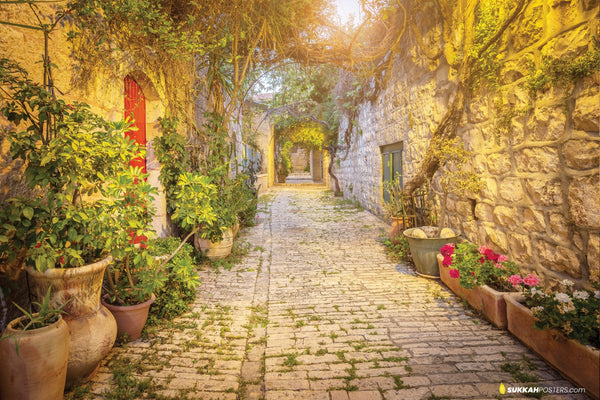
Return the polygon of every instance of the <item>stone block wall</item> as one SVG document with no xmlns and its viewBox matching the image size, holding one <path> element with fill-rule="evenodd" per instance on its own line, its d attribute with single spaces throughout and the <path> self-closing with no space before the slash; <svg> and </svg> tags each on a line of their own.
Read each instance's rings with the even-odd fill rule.
<svg viewBox="0 0 600 400">
<path fill-rule="evenodd" d="M 465 145 L 473 154 L 470 167 L 486 182 L 486 188 L 472 198 L 451 197 L 448 206 L 450 225 L 474 243 L 490 246 L 514 259 L 525 271 L 534 271 L 549 282 L 568 278 L 584 283 L 600 270 L 600 187 L 599 168 L 600 72 L 579 80 L 570 94 L 557 87 L 540 93 L 532 104 L 527 91 L 528 60 L 533 60 L 539 68 L 544 54 L 559 58 L 577 57 L 593 48 L 593 36 L 600 37 L 598 25 L 599 7 L 597 0 L 531 0 L 503 39 L 499 50 L 504 62 L 500 75 L 501 88 L 493 89 L 484 87 L 474 92 L 467 102 L 458 131 Z M 445 48 L 441 38 L 442 22 L 431 17 L 436 13 L 424 10 L 411 16 L 425 41 L 424 47 L 407 29 L 386 87 L 375 102 L 361 104 L 358 122 L 360 133 L 355 131 L 348 156 L 340 161 L 335 171 L 346 197 L 355 197 L 367 210 L 382 215 L 382 163 L 380 146 L 403 141 L 403 174 L 405 182 L 418 173 L 430 137 L 446 111 L 456 91 L 456 70 L 450 67 L 444 56 L 433 60 L 426 57 L 424 48 Z M 497 134 L 502 115 L 508 116 L 501 134 Z"/>
</svg>

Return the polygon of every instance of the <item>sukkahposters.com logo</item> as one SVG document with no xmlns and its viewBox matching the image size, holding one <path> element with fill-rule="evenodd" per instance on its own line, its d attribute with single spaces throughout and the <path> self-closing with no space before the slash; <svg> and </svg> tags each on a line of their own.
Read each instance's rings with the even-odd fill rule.
<svg viewBox="0 0 600 400">
<path fill-rule="evenodd" d="M 499 390 L 500 395 L 509 394 L 530 394 L 534 393 L 555 394 L 574 394 L 585 393 L 585 388 L 569 387 L 564 386 L 562 387 L 531 386 L 511 386 L 507 387 L 502 383 L 500 383 Z"/>
</svg>

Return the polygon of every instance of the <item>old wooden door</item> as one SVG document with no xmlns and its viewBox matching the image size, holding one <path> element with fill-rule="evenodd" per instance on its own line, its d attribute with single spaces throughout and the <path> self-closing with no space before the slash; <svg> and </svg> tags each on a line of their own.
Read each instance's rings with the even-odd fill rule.
<svg viewBox="0 0 600 400">
<path fill-rule="evenodd" d="M 126 137 L 134 139 L 141 147 L 145 148 L 146 144 L 146 118 L 145 97 L 140 87 L 132 77 L 126 76 L 124 80 L 125 92 L 124 99 L 125 117 L 127 118 L 134 119 L 134 125 L 138 130 L 131 130 L 125 133 Z M 146 161 L 145 157 L 138 157 L 130 161 L 131 166 L 141 167 L 144 173 L 146 173 Z"/>
</svg>

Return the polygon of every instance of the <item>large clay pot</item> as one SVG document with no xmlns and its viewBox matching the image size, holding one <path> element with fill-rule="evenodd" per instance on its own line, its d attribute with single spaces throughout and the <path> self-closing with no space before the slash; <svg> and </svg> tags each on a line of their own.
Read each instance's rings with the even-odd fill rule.
<svg viewBox="0 0 600 400">
<path fill-rule="evenodd" d="M 223 233 L 223 239 L 218 242 L 213 242 L 208 239 L 203 239 L 196 235 L 194 240 L 194 244 L 196 248 L 202 252 L 205 256 L 212 260 L 222 259 L 228 256 L 231 252 L 233 244 L 233 235 L 232 228 L 227 228 Z"/>
<path fill-rule="evenodd" d="M 49 269 L 42 273 L 28 267 L 27 272 L 31 278 L 33 291 L 40 302 L 50 286 L 52 286 L 50 305 L 57 308 L 68 300 L 71 300 L 63 310 L 67 313 L 64 318 L 69 328 L 71 341 L 67 374 L 67 388 L 77 382 L 93 376 L 101 360 L 106 356 L 113 346 L 116 339 L 117 328 L 115 320 L 111 313 L 100 303 L 100 298 L 104 271 L 112 260 L 110 256 L 105 259 L 95 263 L 75 268 L 61 268 Z"/>
<path fill-rule="evenodd" d="M 402 217 L 392 217 L 392 222 L 391 227 L 389 233 L 389 238 L 392 243 L 396 245 L 400 243 L 402 236 L 402 234 L 405 229 L 410 227 L 409 222 Z"/>
<path fill-rule="evenodd" d="M 23 331 L 15 327 L 23 317 L 10 321 L 3 335 L 9 336 L 0 341 L 0 397 L 4 399 L 35 400 L 58 400 L 63 399 L 67 370 L 69 350 L 69 328 L 62 318 L 52 324 L 42 328 Z"/>
<path fill-rule="evenodd" d="M 520 293 L 511 293 L 505 295 L 507 310 L 508 330 L 526 345 L 538 354 L 576 384 L 586 388 L 586 394 L 598 399 L 600 395 L 600 350 L 589 346 L 585 346 L 578 342 L 567 338 L 560 332 L 555 330 L 539 330 L 534 327 L 535 319 L 531 311 L 523 304 L 524 298 Z"/>
<path fill-rule="evenodd" d="M 460 298 L 465 300 L 476 310 L 481 312 L 493 325 L 504 330 L 507 326 L 506 303 L 503 295 L 511 292 L 500 292 L 486 285 L 476 286 L 471 289 L 464 288 L 460 284 L 459 279 L 451 277 L 449 273 L 450 268 L 442 266 L 443 257 L 440 253 L 437 256 L 441 281 Z"/>
<path fill-rule="evenodd" d="M 439 279 L 439 271 L 437 257 L 442 246 L 451 243 L 455 243 L 458 239 L 460 235 L 455 235 L 451 237 L 414 237 L 412 232 L 420 228 L 411 228 L 404 231 L 403 233 L 409 244 L 412 257 L 417 273 L 421 276 L 428 278 Z M 421 227 L 423 229 L 430 227 Z"/>
<path fill-rule="evenodd" d="M 107 295 L 102 298 L 102 303 L 113 315 L 116 321 L 117 327 L 117 337 L 120 342 L 124 342 L 133 341 L 139 339 L 146 322 L 151 304 L 155 301 L 156 297 L 153 293 L 150 299 L 140 304 L 129 306 L 123 306 L 113 305 L 106 302 Z"/>
</svg>

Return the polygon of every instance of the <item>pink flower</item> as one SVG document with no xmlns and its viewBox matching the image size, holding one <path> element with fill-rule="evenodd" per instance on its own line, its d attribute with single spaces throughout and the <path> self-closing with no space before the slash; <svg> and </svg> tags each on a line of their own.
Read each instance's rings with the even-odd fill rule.
<svg viewBox="0 0 600 400">
<path fill-rule="evenodd" d="M 508 260 L 508 257 L 505 255 L 499 255 L 497 261 L 499 263 L 501 263 Z"/>
<path fill-rule="evenodd" d="M 512 285 L 514 287 L 523 282 L 523 279 L 518 275 L 513 275 L 509 277 L 508 280 Z"/>
<path fill-rule="evenodd" d="M 452 259 L 451 255 L 445 255 L 442 264 L 444 267 L 449 267 L 452 263 Z"/>
<path fill-rule="evenodd" d="M 496 263 L 495 266 L 496 268 L 500 269 L 504 269 L 504 266 L 500 263 Z"/>
<path fill-rule="evenodd" d="M 460 274 L 459 270 L 455 269 L 450 269 L 449 272 L 450 277 L 455 278 L 459 278 Z"/>
<path fill-rule="evenodd" d="M 527 276 L 523 278 L 523 283 L 526 285 L 531 287 L 536 286 L 539 284 L 539 280 L 538 277 L 532 274 L 528 274 Z"/>
<path fill-rule="evenodd" d="M 454 253 L 455 245 L 454 243 L 450 243 L 443 246 L 440 250 L 441 254 L 445 257 L 447 256 L 451 256 Z"/>
<path fill-rule="evenodd" d="M 486 250 L 488 250 L 488 248 L 484 246 L 479 246 L 478 250 L 480 254 L 485 254 Z"/>
</svg>

